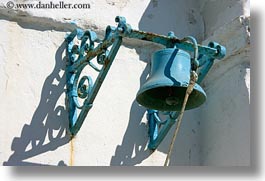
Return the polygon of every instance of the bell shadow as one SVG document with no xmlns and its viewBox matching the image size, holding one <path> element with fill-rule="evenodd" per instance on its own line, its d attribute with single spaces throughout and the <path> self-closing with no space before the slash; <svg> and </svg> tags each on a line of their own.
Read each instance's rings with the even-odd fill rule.
<svg viewBox="0 0 265 181">
<path fill-rule="evenodd" d="M 115 153 L 111 160 L 110 165 L 115 166 L 127 166 L 139 164 L 144 160 L 150 156 L 153 152 L 147 148 L 148 140 L 148 125 L 142 121 L 143 117 L 146 116 L 146 108 L 140 106 L 135 99 L 132 103 L 130 110 L 130 114 L 127 128 L 123 137 L 122 144 L 117 146 Z M 135 48 L 139 56 L 140 61 L 147 63 L 145 68 L 140 76 L 140 88 L 145 83 L 150 71 L 150 61 L 151 55 L 145 55 L 146 51 L 150 52 L 149 47 L 142 48 L 128 47 L 132 49 Z"/>
<path fill-rule="evenodd" d="M 126 166 L 140 164 L 144 160 L 150 156 L 154 152 L 146 148 L 149 140 L 148 133 L 148 124 L 141 122 L 146 115 L 146 108 L 141 106 L 134 100 L 132 103 L 130 111 L 130 115 L 127 129 L 126 130 L 121 145 L 116 146 L 115 154 L 111 160 L 110 165 L 117 166 Z M 152 0 L 148 5 L 144 13 L 139 22 L 139 29 L 145 31 L 151 31 L 155 33 L 162 34 L 167 34 L 168 32 L 167 27 L 162 26 L 158 23 L 154 23 L 154 21 L 159 22 L 157 19 L 164 21 L 163 17 L 166 15 L 160 13 L 157 17 L 157 8 L 162 12 L 166 9 L 167 3 L 162 1 Z M 139 59 L 147 64 L 143 72 L 140 77 L 140 88 L 145 83 L 147 78 L 150 71 L 150 62 L 152 50 L 156 50 L 161 49 L 161 46 L 146 46 L 146 44 L 143 46 L 138 48 L 132 47 L 128 47 L 132 49 L 135 48 L 139 56 Z M 168 10 L 166 14 L 167 16 Z"/>
<path fill-rule="evenodd" d="M 68 127 L 68 121 L 66 108 L 60 105 L 56 105 L 61 95 L 65 93 L 65 87 L 66 77 L 64 69 L 65 69 L 65 58 L 62 57 L 66 46 L 63 42 L 58 49 L 55 55 L 55 66 L 52 72 L 46 79 L 43 86 L 41 96 L 40 102 L 33 115 L 30 124 L 25 124 L 22 129 L 20 137 L 16 137 L 14 138 L 11 146 L 11 150 L 14 151 L 7 161 L 2 164 L 8 166 L 21 166 L 25 165 L 30 166 L 39 165 L 43 165 L 43 164 L 27 162 L 25 160 L 41 154 L 46 152 L 55 150 L 59 147 L 66 144 L 70 141 L 70 136 L 66 134 Z M 63 161 L 59 161 L 57 165 L 67 165 Z M 64 73 L 61 77 L 59 73 L 62 69 Z M 54 82 L 58 82 L 58 85 L 54 84 Z"/>
</svg>

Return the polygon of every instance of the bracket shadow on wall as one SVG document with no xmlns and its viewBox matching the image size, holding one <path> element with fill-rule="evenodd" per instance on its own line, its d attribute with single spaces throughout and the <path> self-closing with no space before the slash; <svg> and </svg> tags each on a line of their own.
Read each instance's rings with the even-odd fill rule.
<svg viewBox="0 0 265 181">
<path fill-rule="evenodd" d="M 163 45 L 165 48 L 154 53 L 152 59 L 150 76 L 137 93 L 136 99 L 139 104 L 147 108 L 149 131 L 149 141 L 148 148 L 152 150 L 156 149 L 172 126 L 176 121 L 183 104 L 185 95 L 190 79 L 190 72 L 196 72 L 198 79 L 184 109 L 191 109 L 200 106 L 206 99 L 206 94 L 199 84 L 204 78 L 212 66 L 215 59 L 222 59 L 226 53 L 226 48 L 214 42 L 210 42 L 208 46 L 198 45 L 195 39 L 189 36 L 183 39 L 178 39 L 173 32 L 169 32 L 167 36 L 132 29 L 124 17 L 117 16 L 114 20 L 118 23 L 117 27 L 107 26 L 104 39 L 102 40 L 97 37 L 96 33 L 90 30 L 85 30 L 77 29 L 66 36 L 68 64 L 67 65 L 67 94 L 69 113 L 69 130 L 74 137 L 81 127 L 89 111 L 92 107 L 97 94 L 112 64 L 124 37 L 152 42 Z M 87 65 L 91 66 L 98 74 L 94 84 L 91 77 L 85 75 L 80 78 L 81 73 Z M 159 116 L 159 111 L 168 116 L 165 120 L 161 120 Z M 92 62 L 95 57 L 98 63 L 101 67 Z M 79 99 L 84 99 L 81 106 Z M 193 54 L 192 59 L 190 54 Z"/>
</svg>

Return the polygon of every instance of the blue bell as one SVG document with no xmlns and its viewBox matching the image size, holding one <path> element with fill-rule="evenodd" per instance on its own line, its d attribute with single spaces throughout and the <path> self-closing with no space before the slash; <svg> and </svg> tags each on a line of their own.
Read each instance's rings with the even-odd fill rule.
<svg viewBox="0 0 265 181">
<path fill-rule="evenodd" d="M 179 49 L 173 48 L 167 48 L 162 50 L 157 51 L 153 54 L 151 64 L 151 71 L 150 75 L 147 80 L 142 86 L 138 92 L 136 98 L 137 102 L 143 106 L 149 109 L 153 109 L 161 111 L 180 111 L 183 103 L 187 87 L 189 83 L 190 78 L 191 64 L 191 59 L 189 53 Z M 206 98 L 206 94 L 199 84 L 196 83 L 192 92 L 189 97 L 188 101 L 186 105 L 186 110 L 195 108 L 199 106 L 205 102 Z"/>
</svg>

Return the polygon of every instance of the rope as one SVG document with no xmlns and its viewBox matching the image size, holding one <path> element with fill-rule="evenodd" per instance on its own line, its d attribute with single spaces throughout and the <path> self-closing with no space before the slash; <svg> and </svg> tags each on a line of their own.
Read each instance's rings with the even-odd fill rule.
<svg viewBox="0 0 265 181">
<path fill-rule="evenodd" d="M 181 123 L 182 119 L 186 106 L 189 96 L 192 92 L 196 82 L 198 78 L 198 76 L 195 71 L 192 71 L 190 77 L 190 81 L 188 86 L 186 92 L 183 104 L 178 118 L 177 123 L 176 129 L 172 138 L 172 139 L 167 156 L 165 161 L 164 166 L 169 166 L 169 162 L 173 148 L 175 140 L 179 130 Z"/>
</svg>

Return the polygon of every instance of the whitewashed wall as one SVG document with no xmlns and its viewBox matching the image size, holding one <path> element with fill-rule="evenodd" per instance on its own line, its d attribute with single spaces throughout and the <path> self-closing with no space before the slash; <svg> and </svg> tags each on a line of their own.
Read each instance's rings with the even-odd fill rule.
<svg viewBox="0 0 265 181">
<path fill-rule="evenodd" d="M 201 124 L 201 156 L 201 165 L 215 165 L 226 166 L 230 165 L 234 166 L 241 165 L 245 166 L 250 165 L 250 80 L 250 20 L 249 1 L 245 0 L 223 1 L 206 1 L 201 2 L 201 8 L 204 19 L 205 29 L 205 44 L 210 41 L 216 41 L 227 47 L 227 55 L 223 60 L 217 61 L 203 83 L 208 97 L 207 102 L 200 108 Z"/>
<path fill-rule="evenodd" d="M 248 32 L 244 31 L 248 21 L 237 18 L 242 15 L 248 15 L 244 9 L 248 9 L 246 1 L 236 1 L 236 5 L 228 1 L 222 1 L 222 6 L 217 5 L 221 1 L 171 0 L 138 0 L 134 1 L 110 0 L 71 1 L 71 3 L 78 2 L 85 2 L 91 5 L 90 9 L 78 10 L 58 10 L 22 9 L 18 10 L 3 8 L 6 2 L 1 2 L 0 17 L 0 118 L 1 124 L 0 131 L 4 134 L 0 134 L 0 160 L 3 165 L 66 165 L 80 166 L 136 165 L 159 166 L 163 165 L 172 135 L 173 129 L 153 154 L 147 149 L 148 139 L 148 126 L 146 122 L 145 109 L 135 102 L 136 93 L 145 80 L 150 68 L 149 63 L 152 52 L 158 48 L 154 45 L 135 41 L 125 41 L 118 54 L 86 120 L 77 136 L 71 141 L 66 132 L 68 123 L 67 112 L 65 105 L 65 69 L 66 63 L 63 40 L 66 33 L 72 30 L 75 26 L 68 24 L 73 21 L 81 28 L 90 28 L 102 36 L 107 25 L 115 25 L 114 18 L 118 15 L 125 16 L 128 22 L 135 29 L 165 34 L 169 31 L 174 31 L 177 36 L 182 37 L 189 35 L 195 36 L 199 41 L 205 40 L 205 44 L 212 40 L 222 43 L 229 49 L 227 58 L 217 63 L 207 77 L 203 84 L 208 95 L 207 102 L 200 108 L 187 112 L 184 117 L 182 126 L 176 141 L 170 165 L 249 165 L 249 120 L 248 116 L 249 104 L 249 71 Z M 19 3 L 25 3 L 34 1 L 12 1 Z M 218 13 L 208 7 L 218 8 Z M 239 44 L 232 40 L 236 39 Z M 221 15 L 225 12 L 226 16 Z"/>
</svg>

